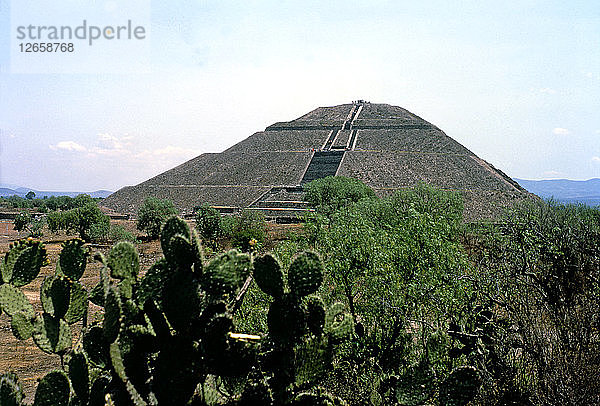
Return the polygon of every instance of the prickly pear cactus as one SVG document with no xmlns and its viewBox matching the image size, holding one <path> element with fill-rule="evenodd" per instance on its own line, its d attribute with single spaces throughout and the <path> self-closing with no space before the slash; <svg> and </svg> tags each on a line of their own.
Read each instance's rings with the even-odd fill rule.
<svg viewBox="0 0 600 406">
<path fill-rule="evenodd" d="M 246 279 L 252 272 L 252 263 L 249 254 L 239 254 L 236 250 L 232 250 L 219 256 L 211 261 L 204 270 L 201 281 L 202 288 L 210 295 L 216 298 L 220 298 L 231 294 L 238 289 L 242 287 Z"/>
<path fill-rule="evenodd" d="M 34 403 L 35 406 L 68 406 L 70 398 L 70 388 L 69 379 L 63 370 L 56 370 L 47 374 L 39 383 L 36 391 Z"/>
<path fill-rule="evenodd" d="M 139 258 L 135 246 L 129 242 L 123 241 L 116 244 L 110 251 L 108 257 L 107 264 L 111 272 L 111 277 L 118 279 L 127 279 L 136 280 L 139 270 Z"/>
<path fill-rule="evenodd" d="M 351 316 L 346 310 L 345 304 L 339 303 L 334 303 L 327 311 L 325 321 L 325 330 L 329 336 L 334 341 L 340 341 L 351 336 L 354 331 L 354 324 Z"/>
<path fill-rule="evenodd" d="M 165 222 L 161 232 L 160 241 L 164 256 L 167 262 L 175 268 L 180 268 L 185 269 L 191 266 L 194 272 L 199 273 L 202 271 L 202 251 L 199 238 L 195 230 L 191 231 L 185 221 L 177 217 L 172 217 Z"/>
<path fill-rule="evenodd" d="M 481 384 L 481 380 L 477 371 L 474 367 L 468 366 L 463 366 L 455 369 L 440 385 L 440 393 L 439 397 L 441 406 L 463 406 L 468 404 L 475 396 Z"/>
<path fill-rule="evenodd" d="M 319 391 L 297 397 L 295 387 L 311 388 L 331 363 L 331 343 L 348 335 L 352 331 L 351 318 L 344 319 L 344 309 L 336 307 L 334 318 L 329 317 L 321 299 L 310 295 L 318 290 L 323 280 L 323 265 L 317 254 L 310 252 L 301 253 L 293 261 L 288 271 L 288 288 L 279 263 L 269 254 L 253 261 L 252 256 L 232 250 L 218 256 L 205 265 L 199 239 L 183 220 L 173 217 L 164 224 L 160 240 L 164 255 L 140 278 L 140 260 L 134 245 L 124 242 L 117 243 L 107 255 L 97 254 L 93 257 L 100 262 L 100 282 L 88 293 L 79 281 L 85 272 L 89 254 L 82 240 L 67 241 L 63 245 L 55 272 L 44 279 L 40 291 L 42 313 L 36 315 L 30 302 L 19 288 L 34 280 L 46 262 L 46 252 L 42 244 L 30 240 L 15 244 L 0 263 L 0 310 L 10 317 L 13 334 L 20 340 L 32 339 L 43 352 L 60 355 L 64 371 L 52 371 L 39 382 L 33 405 L 179 405 L 205 399 L 198 389 L 221 393 L 219 402 L 230 404 L 246 401 L 262 404 L 295 404 L 293 400 L 321 402 L 315 404 L 341 404 L 332 397 Z M 233 315 L 243 296 L 241 290 L 253 273 L 258 286 L 273 297 L 268 316 L 269 333 L 268 338 L 236 331 Z M 0 404 L 18 405 L 22 404 L 22 393 L 14 376 L 5 374 L 0 379 Z M 88 300 L 103 307 L 102 319 L 87 327 Z M 238 382 L 239 391 L 226 396 L 209 385 L 225 385 L 224 382 Z M 82 340 L 73 347 L 72 330 L 83 320 Z"/>
<path fill-rule="evenodd" d="M 85 270 L 89 253 L 84 247 L 84 242 L 80 239 L 73 239 L 75 240 L 70 240 L 63 243 L 57 266 L 57 274 L 66 276 L 73 281 L 78 281 L 82 276 Z"/>
<path fill-rule="evenodd" d="M 0 262 L 0 268 L 3 282 L 16 287 L 20 287 L 28 284 L 36 278 L 40 271 L 41 267 L 47 265 L 47 256 L 45 247 L 41 242 L 31 239 L 27 239 L 12 244 L 3 261 Z"/>
<path fill-rule="evenodd" d="M 284 287 L 283 274 L 279 263 L 276 258 L 269 254 L 267 254 L 254 260 L 254 279 L 256 283 L 262 291 L 275 298 L 281 298 L 284 292 Z"/>
<path fill-rule="evenodd" d="M 13 373 L 5 373 L 0 376 L 0 405 L 5 406 L 20 406 L 24 397 L 22 389 L 18 381 L 18 377 Z"/>
<path fill-rule="evenodd" d="M 298 297 L 304 297 L 317 291 L 323 281 L 323 272 L 324 268 L 321 260 L 317 254 L 313 252 L 304 252 L 297 256 L 291 263 L 288 273 L 288 280 L 290 292 Z"/>
</svg>

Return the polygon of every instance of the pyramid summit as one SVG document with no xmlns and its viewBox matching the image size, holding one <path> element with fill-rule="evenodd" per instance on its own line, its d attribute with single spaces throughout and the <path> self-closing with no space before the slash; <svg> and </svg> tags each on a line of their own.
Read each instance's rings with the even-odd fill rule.
<svg viewBox="0 0 600 406">
<path fill-rule="evenodd" d="M 492 218 L 498 215 L 504 206 L 527 196 L 527 192 L 513 180 L 454 140 L 433 124 L 400 107 L 357 100 L 353 103 L 327 107 L 320 107 L 292 121 L 273 124 L 220 153 L 205 153 L 135 186 L 124 187 L 101 202 L 103 206 L 122 213 L 135 213 L 146 197 L 151 196 L 170 200 L 183 212 L 191 212 L 193 207 L 205 203 L 218 207 L 223 212 L 232 212 L 244 208 L 262 210 L 269 217 L 295 216 L 307 208 L 302 199 L 302 185 L 315 179 L 336 175 L 356 178 L 370 186 L 380 196 L 424 182 L 441 189 L 459 191 L 465 199 L 465 217 L 469 220 Z"/>
</svg>

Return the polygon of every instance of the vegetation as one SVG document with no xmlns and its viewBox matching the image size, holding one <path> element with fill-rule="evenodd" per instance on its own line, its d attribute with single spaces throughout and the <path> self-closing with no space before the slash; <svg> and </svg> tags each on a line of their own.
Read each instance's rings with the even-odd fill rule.
<svg viewBox="0 0 600 406">
<path fill-rule="evenodd" d="M 21 341 L 31 338 L 41 351 L 61 356 L 63 369 L 50 372 L 38 384 L 34 404 L 58 405 L 135 404 L 176 405 L 191 404 L 314 404 L 318 401 L 342 402 L 322 390 L 311 391 L 316 377 L 322 375 L 336 344 L 351 332 L 351 323 L 340 306 L 335 304 L 327 313 L 320 300 L 308 296 L 319 288 L 323 275 L 323 264 L 316 253 L 299 253 L 288 270 L 289 290 L 285 288 L 283 279 L 271 280 L 271 276 L 282 275 L 278 264 L 271 256 L 257 257 L 255 269 L 251 256 L 231 250 L 205 264 L 197 235 L 179 218 L 171 218 L 164 226 L 160 239 L 165 257 L 154 264 L 143 277 L 139 277 L 139 258 L 134 246 L 126 242 L 117 243 L 106 256 L 99 254 L 94 257 L 103 264 L 98 285 L 88 292 L 78 281 L 84 273 L 88 254 L 80 239 L 64 243 L 54 275 L 46 278 L 41 288 L 42 314 L 37 314 L 20 288 L 32 282 L 46 263 L 45 247 L 39 242 L 29 241 L 16 244 L 7 254 L 2 264 L 2 284 L 0 288 L 0 307 L 10 318 L 14 336 Z M 276 297 L 270 308 L 269 334 L 262 336 L 236 332 L 233 316 L 253 271 L 259 286 Z M 1 404 L 21 404 L 23 396 L 17 378 L 11 373 L 1 377 Z M 102 322 L 86 326 L 88 299 L 105 309 Z M 82 319 L 83 345 L 73 346 L 73 330 Z"/>
<path fill-rule="evenodd" d="M 145 199 L 143 204 L 139 209 L 137 215 L 137 229 L 146 232 L 149 237 L 156 240 L 159 236 L 161 228 L 165 221 L 171 216 L 177 214 L 177 211 L 172 202 L 166 199 L 160 199 L 150 196 Z"/>
<path fill-rule="evenodd" d="M 81 239 L 87 242 L 94 240 L 105 240 L 110 230 L 110 218 L 102 212 L 95 201 L 91 200 L 86 203 L 76 208 L 65 211 L 55 211 L 48 213 L 47 218 L 48 229 L 52 232 L 63 230 L 69 233 L 77 233 Z"/>
<path fill-rule="evenodd" d="M 74 198 L 67 196 L 53 196 L 41 198 L 35 198 L 35 193 L 31 192 L 34 195 L 27 194 L 32 198 L 25 198 L 15 195 L 8 197 L 0 197 L 0 206 L 9 209 L 34 209 L 44 213 L 50 211 L 63 210 L 61 211 L 77 208 L 91 202 L 98 202 L 102 200 L 101 198 L 92 198 L 88 195 L 84 194 L 79 195 Z"/>
<path fill-rule="evenodd" d="M 246 253 L 252 249 L 257 250 L 261 244 L 265 241 L 266 235 L 266 222 L 263 214 L 259 212 L 245 209 L 231 218 L 229 224 L 225 224 L 226 235 L 230 236 L 233 246 L 239 248 Z"/>
<path fill-rule="evenodd" d="M 82 240 L 65 242 L 54 274 L 41 283 L 42 313 L 36 313 L 21 289 L 35 279 L 46 259 L 44 245 L 32 240 L 16 243 L 1 262 L 0 309 L 9 316 L 14 336 L 21 341 L 30 337 L 41 350 L 61 357 L 63 369 L 48 373 L 38 385 L 34 404 L 94 405 L 108 403 L 116 405 L 395 405 L 488 405 L 600 405 L 600 384 L 596 381 L 600 363 L 600 210 L 540 201 L 517 204 L 499 224 L 463 224 L 463 205 L 459 193 L 438 190 L 423 184 L 381 199 L 344 180 L 329 179 L 325 185 L 309 185 L 309 190 L 329 190 L 306 219 L 302 231 L 277 244 L 269 254 L 262 251 L 266 222 L 252 211 L 222 217 L 205 206 L 197 210 L 197 228 L 206 243 L 227 237 L 233 245 L 249 250 L 217 252 L 207 261 L 195 230 L 176 217 L 169 218 L 159 236 L 164 256 L 141 276 L 137 251 L 132 243 L 118 242 L 107 255 L 95 255 L 102 266 L 98 285 L 88 291 L 79 282 L 89 255 Z M 19 381 L 14 374 L 0 375 L 0 404 L 23 404 Z M 100 321 L 87 325 L 87 299 L 105 309 Z M 82 345 L 75 345 L 76 329 L 81 329 Z"/>
<path fill-rule="evenodd" d="M 33 216 L 27 211 L 21 211 L 15 218 L 13 222 L 14 228 L 17 231 L 27 231 L 29 237 L 41 237 L 43 234 L 43 227 L 45 224 L 45 219 L 41 216 Z"/>
<path fill-rule="evenodd" d="M 323 214 L 330 215 L 346 206 L 365 198 L 371 198 L 375 197 L 373 190 L 357 179 L 335 176 L 328 176 L 328 177 L 316 180 L 311 182 L 305 186 L 305 198 L 311 206 L 317 209 Z"/>
<path fill-rule="evenodd" d="M 196 229 L 203 241 L 214 247 L 216 247 L 217 240 L 223 235 L 222 221 L 220 213 L 218 211 L 207 204 L 199 206 L 194 209 L 196 225 Z"/>
</svg>

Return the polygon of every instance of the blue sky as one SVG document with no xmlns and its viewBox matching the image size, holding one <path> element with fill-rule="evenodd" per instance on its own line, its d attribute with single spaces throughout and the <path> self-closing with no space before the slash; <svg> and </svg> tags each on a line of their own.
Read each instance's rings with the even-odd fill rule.
<svg viewBox="0 0 600 406">
<path fill-rule="evenodd" d="M 391 1 L 180 1 L 150 2 L 136 10 L 119 1 L 95 1 L 118 20 L 144 20 L 143 11 L 148 12 L 147 60 L 140 70 L 110 73 L 99 67 L 96 72 L 36 74 L 13 72 L 10 50 L 17 46 L 11 26 L 11 1 L 0 0 L 0 182 L 48 190 L 113 190 L 142 181 L 204 152 L 218 152 L 275 122 L 293 119 L 319 106 L 335 105 L 359 99 L 402 106 L 431 122 L 485 160 L 514 177 L 529 179 L 569 178 L 582 179 L 600 177 L 600 6 L 597 1 L 464 1 L 458 2 L 436 1 L 409 2 Z M 74 0 L 63 0 L 54 5 L 65 18 L 55 24 L 95 18 L 73 10 Z M 124 53 L 111 57 L 135 67 L 137 55 Z M 38 55 L 36 70 L 44 73 L 44 59 Z M 103 57 L 101 45 L 89 49 Z M 18 0 L 41 5 L 42 0 Z M 33 23 L 42 16 L 30 16 Z"/>
</svg>

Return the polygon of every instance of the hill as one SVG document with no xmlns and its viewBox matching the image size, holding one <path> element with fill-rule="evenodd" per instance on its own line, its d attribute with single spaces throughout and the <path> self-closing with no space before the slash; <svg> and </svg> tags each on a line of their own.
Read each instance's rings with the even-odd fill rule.
<svg viewBox="0 0 600 406">
<path fill-rule="evenodd" d="M 99 190 L 91 192 L 49 191 L 41 191 L 30 188 L 12 185 L 0 184 L 0 197 L 9 197 L 15 195 L 20 197 L 24 197 L 28 192 L 33 191 L 36 198 L 40 198 L 54 196 L 67 196 L 74 197 L 80 194 L 87 194 L 94 198 L 105 198 L 113 192 L 106 190 Z"/>
<path fill-rule="evenodd" d="M 591 206 L 596 206 L 600 205 L 600 178 L 597 178 L 584 181 L 578 181 L 562 179 L 552 180 L 527 180 L 514 178 L 518 183 L 530 192 L 535 194 L 543 198 L 548 199 L 552 198 L 557 201 L 564 203 L 582 203 Z"/>
</svg>

